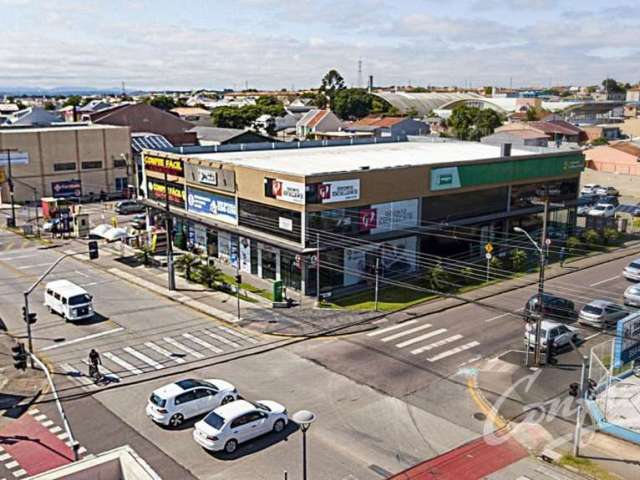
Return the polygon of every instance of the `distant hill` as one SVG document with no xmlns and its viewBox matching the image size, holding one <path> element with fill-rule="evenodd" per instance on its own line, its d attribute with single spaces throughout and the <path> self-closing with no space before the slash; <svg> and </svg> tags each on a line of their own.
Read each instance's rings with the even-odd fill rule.
<svg viewBox="0 0 640 480">
<path fill-rule="evenodd" d="M 0 86 L 0 96 L 58 96 L 81 95 L 87 96 L 94 95 L 113 95 L 121 93 L 121 88 L 104 88 L 63 86 L 52 88 L 7 86 Z M 131 91 L 127 90 L 127 94 L 136 95 L 144 92 L 140 90 L 136 91 Z"/>
</svg>

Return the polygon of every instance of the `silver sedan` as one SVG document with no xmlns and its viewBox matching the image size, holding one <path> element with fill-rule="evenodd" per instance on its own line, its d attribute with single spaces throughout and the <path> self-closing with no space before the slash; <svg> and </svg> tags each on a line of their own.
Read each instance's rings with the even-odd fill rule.
<svg viewBox="0 0 640 480">
<path fill-rule="evenodd" d="M 588 325 L 599 328 L 605 328 L 609 326 L 613 326 L 617 321 L 627 316 L 630 312 L 623 307 L 607 300 L 594 300 L 583 307 L 579 314 L 578 321 L 579 323 Z"/>
</svg>

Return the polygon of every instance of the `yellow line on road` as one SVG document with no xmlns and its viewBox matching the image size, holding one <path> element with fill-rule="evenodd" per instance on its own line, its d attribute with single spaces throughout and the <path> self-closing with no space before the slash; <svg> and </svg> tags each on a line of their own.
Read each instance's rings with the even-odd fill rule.
<svg viewBox="0 0 640 480">
<path fill-rule="evenodd" d="M 472 399 L 481 411 L 483 413 L 489 418 L 497 429 L 500 430 L 509 428 L 509 424 L 496 410 L 482 394 L 478 388 L 476 375 L 468 377 L 467 386 Z"/>
</svg>

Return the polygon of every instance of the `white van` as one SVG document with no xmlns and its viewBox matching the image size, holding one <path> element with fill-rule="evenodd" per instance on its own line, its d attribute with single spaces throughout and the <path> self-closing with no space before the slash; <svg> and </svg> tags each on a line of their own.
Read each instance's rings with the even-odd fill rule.
<svg viewBox="0 0 640 480">
<path fill-rule="evenodd" d="M 50 312 L 54 312 L 59 314 L 68 321 L 80 320 L 92 317 L 94 314 L 92 303 L 92 297 L 89 293 L 79 286 L 67 280 L 56 280 L 46 284 L 44 299 L 44 303 Z"/>
</svg>

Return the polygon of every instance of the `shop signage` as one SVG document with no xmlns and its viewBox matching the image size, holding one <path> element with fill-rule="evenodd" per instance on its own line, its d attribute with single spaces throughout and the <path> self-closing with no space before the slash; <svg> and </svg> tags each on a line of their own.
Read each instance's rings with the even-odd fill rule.
<svg viewBox="0 0 640 480">
<path fill-rule="evenodd" d="M 445 167 L 443 168 L 436 168 L 431 170 L 431 190 L 436 191 L 457 188 L 461 187 L 459 172 L 457 167 Z"/>
<path fill-rule="evenodd" d="M 218 175 L 216 171 L 208 169 L 203 168 L 199 167 L 198 170 L 198 176 L 197 181 L 204 184 L 214 186 L 218 186 Z"/>
<path fill-rule="evenodd" d="M 185 205 L 185 193 L 184 188 L 181 184 L 170 182 L 167 184 L 168 188 L 168 196 L 169 204 L 183 209 Z M 165 186 L 164 182 L 159 182 L 148 178 L 148 194 L 150 199 L 160 202 L 164 204 L 166 201 L 167 189 Z"/>
<path fill-rule="evenodd" d="M 305 204 L 305 185 L 301 183 L 282 180 L 274 180 L 272 184 L 272 194 L 276 199 L 292 203 L 301 204 Z"/>
<path fill-rule="evenodd" d="M 10 160 L 12 166 L 21 165 L 25 165 L 29 164 L 29 152 L 4 152 L 0 152 L 0 166 L 8 166 Z"/>
<path fill-rule="evenodd" d="M 188 187 L 187 192 L 187 210 L 190 212 L 200 214 L 222 221 L 229 223 L 236 224 L 238 220 L 236 203 L 234 198 L 221 195 L 206 191 Z"/>
<path fill-rule="evenodd" d="M 640 312 L 635 312 L 620 320 L 617 323 L 614 353 L 614 367 L 619 368 L 635 359 L 640 357 Z"/>
<path fill-rule="evenodd" d="M 240 269 L 242 272 L 251 273 L 251 256 L 250 239 L 242 237 L 240 237 L 240 249 L 239 253 L 240 261 Z"/>
<path fill-rule="evenodd" d="M 279 217 L 279 228 L 285 230 L 292 232 L 293 228 L 293 221 L 290 219 L 282 217 Z"/>
<path fill-rule="evenodd" d="M 369 231 L 377 227 L 377 210 L 372 208 L 368 208 L 366 209 L 361 209 L 359 213 L 359 231 L 364 232 Z"/>
<path fill-rule="evenodd" d="M 322 203 L 330 203 L 347 201 L 358 200 L 360 197 L 360 179 L 355 179 L 353 180 L 345 180 L 329 182 L 324 182 L 319 186 L 320 198 L 322 199 Z"/>
<path fill-rule="evenodd" d="M 233 170 L 211 167 L 206 167 L 189 163 L 188 162 L 184 164 L 185 176 L 188 182 L 197 183 L 201 185 L 229 192 L 235 192 L 235 173 Z"/>
<path fill-rule="evenodd" d="M 183 161 L 179 159 L 166 158 L 149 155 L 144 155 L 144 161 L 145 169 L 156 172 L 162 173 L 166 173 L 169 175 L 182 177 L 184 176 L 183 167 Z"/>
<path fill-rule="evenodd" d="M 207 248 L 207 230 L 205 226 L 200 224 L 195 223 L 193 227 L 194 235 L 194 243 L 199 246 L 203 248 Z"/>
<path fill-rule="evenodd" d="M 370 270 L 375 264 L 376 259 L 380 259 L 380 270 L 384 276 L 416 272 L 416 258 L 417 236 L 411 236 L 355 248 L 345 248 L 344 253 L 344 259 L 343 263 L 344 273 L 343 286 L 358 284 L 370 278 Z"/>
<path fill-rule="evenodd" d="M 418 226 L 418 199 L 407 200 L 374 205 L 370 206 L 377 211 L 376 219 L 377 217 L 376 225 L 370 229 L 371 233 L 376 234 Z"/>
<path fill-rule="evenodd" d="M 77 179 L 63 181 L 53 182 L 51 183 L 53 197 L 57 198 L 80 197 L 82 194 L 81 184 L 81 180 Z"/>
</svg>

